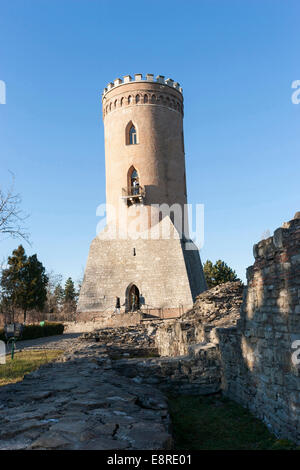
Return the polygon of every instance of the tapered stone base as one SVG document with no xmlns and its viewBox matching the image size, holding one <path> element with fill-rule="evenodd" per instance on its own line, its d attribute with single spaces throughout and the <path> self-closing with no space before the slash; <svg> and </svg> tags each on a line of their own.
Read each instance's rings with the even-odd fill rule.
<svg viewBox="0 0 300 470">
<path fill-rule="evenodd" d="M 186 250 L 187 244 L 178 237 L 167 239 L 129 239 L 111 239 L 103 232 L 93 240 L 91 245 L 78 304 L 78 313 L 99 312 L 114 312 L 117 296 L 121 300 L 121 311 L 126 311 L 130 308 L 128 295 L 131 285 L 138 287 L 140 308 L 147 312 L 162 316 L 173 316 L 169 314 L 176 311 L 176 316 L 192 307 L 195 297 L 206 289 L 206 283 L 198 250 Z M 194 243 L 189 240 L 189 246 Z"/>
</svg>

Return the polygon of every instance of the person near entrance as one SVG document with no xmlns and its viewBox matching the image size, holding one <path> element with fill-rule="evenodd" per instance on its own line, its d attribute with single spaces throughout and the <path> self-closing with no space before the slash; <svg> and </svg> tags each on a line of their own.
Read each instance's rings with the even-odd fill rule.
<svg viewBox="0 0 300 470">
<path fill-rule="evenodd" d="M 132 185 L 133 187 L 133 193 L 134 195 L 138 195 L 139 193 L 139 182 L 137 178 L 134 178 Z"/>
<path fill-rule="evenodd" d="M 117 297 L 116 298 L 115 313 L 118 314 L 120 314 L 120 299 L 121 298 Z"/>
<path fill-rule="evenodd" d="M 137 310 L 138 305 L 138 301 L 137 296 L 135 292 L 132 292 L 131 297 L 131 310 L 132 312 L 136 310 Z"/>
</svg>

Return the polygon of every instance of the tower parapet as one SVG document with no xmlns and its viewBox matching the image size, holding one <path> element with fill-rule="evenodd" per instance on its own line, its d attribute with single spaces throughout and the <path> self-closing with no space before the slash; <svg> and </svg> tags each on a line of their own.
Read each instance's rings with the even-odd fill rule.
<svg viewBox="0 0 300 470">
<path fill-rule="evenodd" d="M 120 78 L 115 79 L 114 82 L 110 82 L 104 89 L 102 95 L 102 100 L 108 92 L 114 88 L 118 87 L 122 85 L 134 82 L 142 82 L 157 83 L 161 84 L 166 85 L 178 91 L 182 94 L 183 90 L 179 83 L 170 78 L 165 79 L 165 77 L 161 75 L 158 75 L 155 80 L 153 74 L 146 74 L 144 79 L 142 74 L 135 74 L 133 79 L 130 75 L 124 75 L 123 80 Z"/>
<path fill-rule="evenodd" d="M 108 84 L 102 94 L 103 119 L 109 113 L 119 108 L 124 108 L 130 106 L 142 105 L 153 106 L 153 105 L 166 107 L 176 111 L 183 115 L 183 98 L 182 89 L 179 84 L 172 79 L 159 75 L 154 79 L 154 74 L 147 74 L 144 79 L 142 74 L 135 74 L 134 79 L 129 75 L 124 76 L 123 79 L 118 78 Z"/>
</svg>

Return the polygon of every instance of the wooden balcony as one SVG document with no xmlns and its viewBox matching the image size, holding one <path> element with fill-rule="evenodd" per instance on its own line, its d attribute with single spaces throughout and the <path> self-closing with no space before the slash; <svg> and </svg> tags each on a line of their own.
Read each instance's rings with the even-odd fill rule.
<svg viewBox="0 0 300 470">
<path fill-rule="evenodd" d="M 129 206 L 135 204 L 143 204 L 145 196 L 145 189 L 141 186 L 137 187 L 131 187 L 130 190 L 123 188 L 122 189 L 122 198 L 127 205 Z"/>
</svg>

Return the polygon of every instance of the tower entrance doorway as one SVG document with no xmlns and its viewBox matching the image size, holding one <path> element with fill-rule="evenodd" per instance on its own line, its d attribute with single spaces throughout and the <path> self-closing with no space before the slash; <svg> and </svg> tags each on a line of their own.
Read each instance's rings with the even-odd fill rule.
<svg viewBox="0 0 300 470">
<path fill-rule="evenodd" d="M 133 284 L 128 288 L 127 293 L 127 299 L 128 311 L 134 311 L 139 310 L 140 306 L 140 295 L 139 290 L 136 285 Z"/>
</svg>

